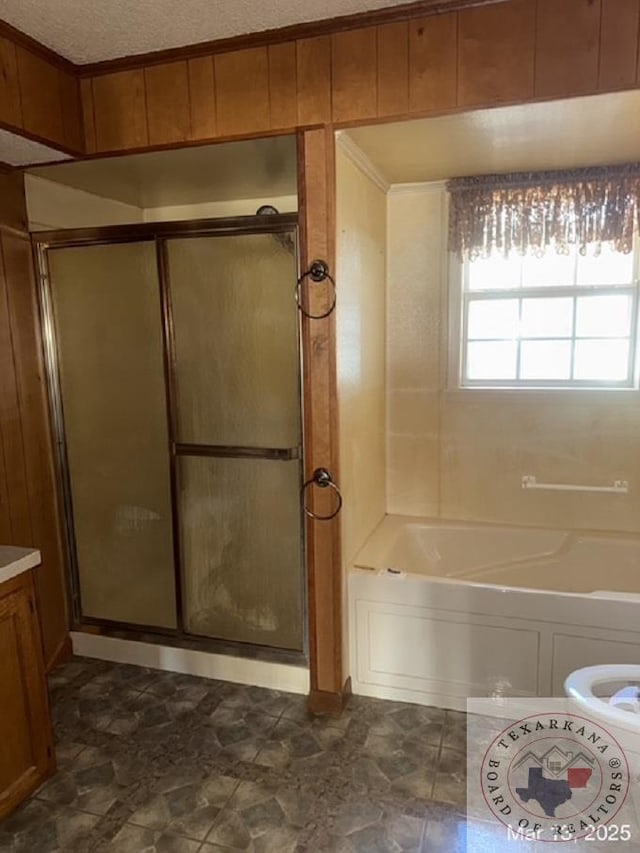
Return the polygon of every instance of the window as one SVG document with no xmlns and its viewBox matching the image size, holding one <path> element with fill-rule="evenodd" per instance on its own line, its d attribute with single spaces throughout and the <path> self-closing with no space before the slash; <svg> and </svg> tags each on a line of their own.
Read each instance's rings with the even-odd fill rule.
<svg viewBox="0 0 640 853">
<path fill-rule="evenodd" d="M 637 387 L 638 251 L 629 254 L 617 253 L 605 244 L 600 255 L 558 254 L 552 248 L 541 257 L 513 255 L 464 262 L 462 266 L 462 323 L 460 384 L 464 387 Z"/>
</svg>

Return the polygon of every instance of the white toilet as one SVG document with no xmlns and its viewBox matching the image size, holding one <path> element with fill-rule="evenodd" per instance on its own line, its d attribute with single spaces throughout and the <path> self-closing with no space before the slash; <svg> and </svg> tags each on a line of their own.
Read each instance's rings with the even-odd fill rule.
<svg viewBox="0 0 640 853">
<path fill-rule="evenodd" d="M 626 665 L 622 664 L 586 667 L 575 671 L 567 677 L 564 684 L 566 695 L 573 700 L 574 706 L 578 705 L 582 714 L 603 725 L 620 744 L 625 752 L 633 778 L 637 780 L 640 776 L 640 665 Z"/>
</svg>

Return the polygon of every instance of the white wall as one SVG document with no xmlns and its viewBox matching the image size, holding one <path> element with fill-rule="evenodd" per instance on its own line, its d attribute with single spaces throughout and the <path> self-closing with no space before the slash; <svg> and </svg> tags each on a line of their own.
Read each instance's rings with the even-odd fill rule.
<svg viewBox="0 0 640 853">
<path fill-rule="evenodd" d="M 32 231 L 105 226 L 143 222 L 143 212 L 141 208 L 63 185 L 34 175 L 25 174 L 25 186 L 29 226 Z"/>
<path fill-rule="evenodd" d="M 144 222 L 173 221 L 206 218 L 212 218 L 254 215 L 260 206 L 269 204 L 275 207 L 281 213 L 296 213 L 298 205 L 298 201 L 295 195 L 276 197 L 245 199 L 213 202 L 189 205 L 181 205 L 151 208 L 144 208 L 143 213 Z"/>
<path fill-rule="evenodd" d="M 100 196 L 33 175 L 25 174 L 25 186 L 30 227 L 32 231 L 72 228 L 85 228 L 146 222 L 175 221 L 195 219 L 254 215 L 259 207 L 266 204 L 274 205 L 281 213 L 297 212 L 298 201 L 295 195 L 222 201 L 185 205 L 143 208 Z"/>
</svg>

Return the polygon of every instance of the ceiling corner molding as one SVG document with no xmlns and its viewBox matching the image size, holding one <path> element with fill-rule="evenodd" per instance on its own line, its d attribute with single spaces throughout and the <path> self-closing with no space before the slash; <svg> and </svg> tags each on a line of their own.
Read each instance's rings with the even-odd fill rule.
<svg viewBox="0 0 640 853">
<path fill-rule="evenodd" d="M 423 193 L 437 193 L 446 191 L 447 181 L 442 180 L 440 181 L 412 182 L 408 183 L 399 183 L 390 185 L 389 190 L 389 196 Z"/>
<path fill-rule="evenodd" d="M 0 37 L 4 38 L 11 42 L 15 45 L 23 48 L 66 73 L 78 77 L 81 67 L 62 56 L 52 49 L 1 19 L 0 20 Z"/>
<path fill-rule="evenodd" d="M 507 3 L 511 0 L 415 0 L 411 2 L 329 18 L 301 22 L 286 26 L 240 34 L 211 40 L 80 64 L 72 61 L 48 46 L 0 18 L 0 36 L 38 56 L 58 69 L 79 79 L 197 57 L 271 45 L 284 42 L 335 34 L 355 29 L 377 26 L 424 17 L 459 11 L 470 8 Z"/>
<path fill-rule="evenodd" d="M 391 185 L 383 174 L 367 155 L 345 131 L 338 131 L 336 134 L 336 143 L 350 161 L 366 175 L 380 190 L 386 194 L 390 191 Z"/>
<path fill-rule="evenodd" d="M 144 53 L 125 56 L 73 66 L 80 78 L 89 77 L 203 56 L 271 45 L 284 42 L 335 34 L 359 28 L 383 25 L 423 17 L 459 11 L 469 8 L 507 3 L 512 0 L 416 0 L 412 2 L 336 17 L 310 21 L 277 28 L 250 32 L 243 34 Z"/>
</svg>

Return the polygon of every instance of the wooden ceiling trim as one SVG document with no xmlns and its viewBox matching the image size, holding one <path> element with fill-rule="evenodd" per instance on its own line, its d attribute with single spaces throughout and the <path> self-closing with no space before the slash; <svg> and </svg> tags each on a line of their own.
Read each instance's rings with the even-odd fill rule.
<svg viewBox="0 0 640 853">
<path fill-rule="evenodd" d="M 0 37 L 4 38 L 36 55 L 49 64 L 69 74 L 77 74 L 79 66 L 57 53 L 50 48 L 2 20 L 0 20 Z"/>
<path fill-rule="evenodd" d="M 14 36 L 16 32 L 0 23 L 0 126 L 25 137 L 76 156 L 85 150 L 83 125 L 78 77 L 75 68 L 69 63 L 52 61 L 50 54 L 43 50 L 33 48 L 28 38 L 19 39 Z"/>
<path fill-rule="evenodd" d="M 407 4 L 352 14 L 341 17 L 308 22 L 189 45 L 75 66 L 77 72 L 81 77 L 107 74 L 120 70 L 143 67 L 211 54 L 218 54 L 266 46 L 288 41 L 297 41 L 395 22 L 469 8 L 504 3 L 510 0 L 419 0 Z"/>
</svg>

